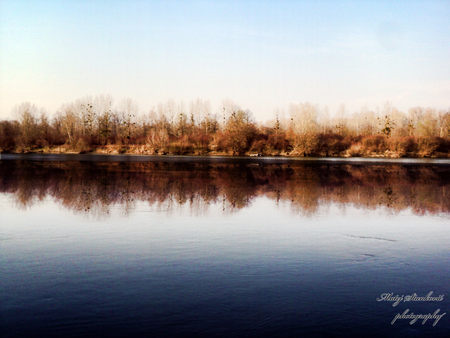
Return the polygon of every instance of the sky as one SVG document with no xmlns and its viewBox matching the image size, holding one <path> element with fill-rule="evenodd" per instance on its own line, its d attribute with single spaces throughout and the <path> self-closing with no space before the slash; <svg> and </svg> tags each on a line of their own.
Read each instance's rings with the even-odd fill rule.
<svg viewBox="0 0 450 338">
<path fill-rule="evenodd" d="M 214 111 L 219 111 L 222 100 L 231 99 L 244 109 L 249 109 L 257 120 L 264 121 L 274 118 L 274 108 L 285 108 L 291 103 L 309 102 L 328 108 L 332 116 L 343 103 L 350 114 L 365 107 L 374 110 L 388 101 L 402 111 L 418 106 L 450 110 L 450 1 L 199 1 L 99 1 L 26 1 L 0 0 L 0 119 L 12 118 L 15 105 L 28 101 L 46 109 L 51 116 L 64 104 L 91 95 L 111 94 L 117 104 L 123 98 L 136 99 L 140 111 L 146 113 L 160 102 L 172 99 L 188 103 L 198 98 L 210 100 Z"/>
</svg>

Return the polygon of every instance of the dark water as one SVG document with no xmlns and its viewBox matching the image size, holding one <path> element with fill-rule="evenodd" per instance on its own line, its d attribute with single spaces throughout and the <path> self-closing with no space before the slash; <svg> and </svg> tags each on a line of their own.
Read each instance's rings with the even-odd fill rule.
<svg viewBox="0 0 450 338">
<path fill-rule="evenodd" d="M 160 159 L 149 162 L 135 159 L 118 162 L 118 158 L 65 157 L 65 161 L 57 161 L 58 157 L 9 157 L 2 156 L 0 167 L 0 337 L 103 336 L 113 337 L 136 336 L 174 337 L 184 336 L 363 337 L 449 337 L 450 255 L 450 167 L 444 163 L 369 163 L 309 161 L 249 160 Z M 435 299 L 408 301 L 376 301 L 384 294 L 425 297 L 431 292 Z M 435 315 L 429 320 L 393 319 L 407 310 L 416 315 Z"/>
</svg>

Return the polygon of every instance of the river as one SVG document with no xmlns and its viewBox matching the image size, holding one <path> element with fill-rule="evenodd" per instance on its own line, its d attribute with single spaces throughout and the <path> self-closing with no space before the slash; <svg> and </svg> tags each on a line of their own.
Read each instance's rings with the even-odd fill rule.
<svg viewBox="0 0 450 338">
<path fill-rule="evenodd" d="M 412 160 L 318 159 L 310 160 L 274 158 L 100 156 L 90 155 L 2 155 L 0 165 L 0 246 L 1 250 L 0 329 L 2 337 L 74 336 L 237 337 L 447 337 L 450 330 L 449 312 L 450 282 L 450 165 L 447 160 Z"/>
</svg>

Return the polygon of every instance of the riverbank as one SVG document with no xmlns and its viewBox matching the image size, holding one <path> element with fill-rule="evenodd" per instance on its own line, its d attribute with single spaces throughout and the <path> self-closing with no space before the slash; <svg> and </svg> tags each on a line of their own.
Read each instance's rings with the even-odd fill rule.
<svg viewBox="0 0 450 338">
<path fill-rule="evenodd" d="M 147 155 L 121 154 L 98 154 L 92 153 L 86 154 L 64 153 L 30 153 L 24 154 L 2 153 L 0 156 L 0 162 L 14 161 L 51 162 L 114 162 L 118 163 L 139 162 L 183 163 L 187 164 L 210 163 L 257 165 L 278 165 L 305 164 L 318 165 L 322 164 L 345 165 L 376 165 L 416 165 L 420 166 L 424 165 L 441 166 L 450 167 L 450 158 L 397 158 L 375 157 L 306 157 L 284 156 L 263 156 L 259 157 L 243 156 L 215 155 Z"/>
<path fill-rule="evenodd" d="M 199 156 L 234 156 L 233 152 L 209 151 L 174 151 L 162 150 L 156 151 L 151 147 L 144 145 L 129 145 L 131 146 L 115 145 L 98 146 L 87 149 L 77 149 L 63 144 L 62 146 L 30 149 L 22 149 L 19 151 L 14 151 L 9 153 L 20 154 L 34 153 L 43 154 L 83 154 L 106 155 L 145 155 L 149 156 L 153 155 L 160 156 L 180 155 Z M 288 152 L 275 151 L 263 152 L 248 152 L 238 155 L 242 157 L 258 157 L 262 156 L 277 157 L 303 157 L 308 158 L 312 157 L 347 158 L 388 158 L 392 159 L 407 158 L 440 158 L 445 159 L 450 158 L 450 154 L 438 152 L 431 153 L 427 152 L 419 152 L 415 153 L 411 152 L 387 151 L 381 152 L 365 152 L 367 153 L 356 152 L 350 148 L 341 152 L 332 154 L 322 153 L 314 154 L 310 156 L 305 156 L 294 151 Z"/>
</svg>

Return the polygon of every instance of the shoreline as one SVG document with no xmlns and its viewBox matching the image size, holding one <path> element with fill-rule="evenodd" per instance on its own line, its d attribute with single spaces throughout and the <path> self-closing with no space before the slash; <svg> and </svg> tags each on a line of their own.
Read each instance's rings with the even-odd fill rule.
<svg viewBox="0 0 450 338">
<path fill-rule="evenodd" d="M 9 160 L 52 161 L 73 161 L 106 162 L 176 162 L 231 163 L 278 164 L 300 163 L 321 164 L 363 164 L 367 165 L 374 164 L 421 165 L 439 165 L 450 166 L 450 158 L 400 158 L 378 157 L 307 157 L 285 156 L 262 156 L 254 157 L 250 156 L 212 155 L 152 155 L 128 154 L 74 153 L 51 153 L 29 152 L 27 153 L 0 153 L 0 161 Z"/>
<path fill-rule="evenodd" d="M 450 153 L 436 153 L 432 154 L 424 152 L 400 152 L 396 151 L 372 152 L 361 155 L 356 155 L 347 150 L 335 154 L 319 153 L 304 156 L 293 152 L 270 151 L 261 153 L 255 152 L 245 152 L 244 154 L 236 155 L 229 152 L 222 152 L 213 150 L 205 151 L 189 151 L 177 153 L 163 150 L 156 153 L 152 148 L 145 145 L 134 145 L 124 146 L 112 145 L 98 146 L 89 150 L 79 151 L 64 145 L 59 147 L 47 148 L 42 148 L 28 149 L 25 151 L 4 152 L 3 154 L 70 154 L 109 155 L 133 155 L 156 156 L 215 156 L 238 157 L 256 157 L 303 158 L 359 158 L 368 159 L 372 158 L 389 159 L 450 159 Z M 0 150 L 0 155 L 3 153 Z"/>
</svg>

